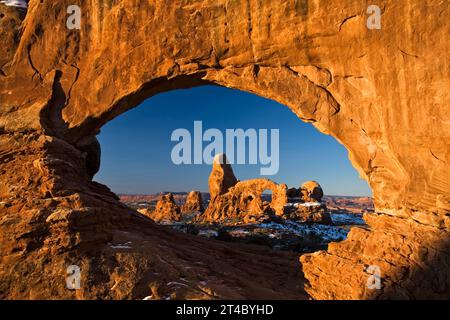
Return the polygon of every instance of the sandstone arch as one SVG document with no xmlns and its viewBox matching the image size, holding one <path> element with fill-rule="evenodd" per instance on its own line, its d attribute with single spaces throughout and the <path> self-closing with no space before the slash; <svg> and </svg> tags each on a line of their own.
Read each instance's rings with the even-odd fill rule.
<svg viewBox="0 0 450 320">
<path fill-rule="evenodd" d="M 197 217 L 199 221 L 213 222 L 238 222 L 234 220 L 249 221 L 266 213 L 273 213 L 278 215 L 282 215 L 284 211 L 284 207 L 287 202 L 287 186 L 284 184 L 277 184 L 268 179 L 252 179 L 243 181 L 239 181 L 235 176 L 232 167 L 225 154 L 222 153 L 215 156 L 208 182 L 209 186 L 210 200 L 208 207 L 203 214 Z M 262 196 L 266 190 L 272 191 L 272 198 L 269 204 L 264 203 Z"/>
<path fill-rule="evenodd" d="M 253 179 L 242 181 L 238 181 L 233 185 L 228 188 L 226 193 L 218 194 L 212 198 L 204 214 L 198 217 L 200 221 L 216 222 L 230 222 L 243 221 L 247 223 L 253 221 L 266 213 L 281 215 L 284 213 L 284 207 L 287 202 L 287 184 L 278 184 L 268 179 L 259 179 Z M 265 202 L 262 197 L 264 192 L 270 190 L 272 193 L 272 198 L 269 203 Z M 230 174 L 234 176 L 230 166 Z M 210 176 L 214 175 L 215 169 Z"/>
<path fill-rule="evenodd" d="M 265 191 L 270 190 L 272 193 L 272 197 L 271 201 L 269 205 L 272 210 L 277 214 L 282 215 L 284 208 L 284 206 L 287 202 L 287 195 L 286 197 L 287 186 L 284 184 L 279 185 L 267 179 L 250 179 L 252 180 L 241 181 L 236 184 L 232 190 L 233 193 L 240 194 L 244 196 L 247 194 L 251 194 L 253 198 L 261 200 L 261 197 Z"/>
<path fill-rule="evenodd" d="M 60 286 L 51 293 L 37 286 L 29 292 L 27 283 L 56 279 L 61 284 L 64 280 L 58 271 L 44 269 L 45 264 L 61 266 L 82 256 L 89 275 L 100 272 L 94 261 L 105 259 L 97 252 L 89 251 L 90 245 L 110 242 L 118 226 L 137 226 L 141 221 L 122 206 L 108 189 L 89 180 L 95 167 L 87 158 L 96 159 L 95 136 L 103 124 L 153 95 L 171 89 L 213 83 L 255 93 L 286 105 L 303 120 L 311 122 L 323 133 L 332 135 L 348 149 L 351 161 L 373 189 L 377 214 L 366 218 L 371 230 L 353 229 L 346 241 L 330 246 L 329 250 L 304 257 L 301 262 L 310 285 L 307 290 L 313 298 L 415 297 L 449 297 L 449 270 L 450 186 L 449 171 L 449 44 L 447 40 L 449 9 L 446 2 L 413 4 L 408 1 L 383 0 L 382 30 L 376 32 L 365 27 L 365 8 L 360 1 L 286 1 L 276 4 L 269 1 L 246 1 L 206 0 L 201 2 L 161 1 L 147 2 L 118 0 L 104 5 L 98 1 L 80 0 L 84 18 L 81 31 L 65 29 L 65 2 L 31 0 L 29 11 L 21 27 L 20 38 L 16 36 L 19 26 L 2 32 L 2 41 L 9 48 L 2 54 L 0 68 L 0 192 L 2 260 L 0 275 L 8 281 L 1 290 L 4 297 L 50 297 L 57 292 L 62 296 L 75 297 Z M 383 289 L 372 293 L 365 289 L 366 265 L 379 264 L 383 271 Z M 126 288 L 109 294 L 101 284 L 76 295 L 83 297 L 127 296 Z M 19 263 L 29 263 L 33 258 L 43 264 L 29 275 L 26 267 L 12 269 Z M 2 8 L 7 17 L 14 16 L 12 9 Z M 111 282 L 118 273 L 105 271 Z M 44 252 L 53 252 L 52 258 L 43 259 Z"/>
</svg>

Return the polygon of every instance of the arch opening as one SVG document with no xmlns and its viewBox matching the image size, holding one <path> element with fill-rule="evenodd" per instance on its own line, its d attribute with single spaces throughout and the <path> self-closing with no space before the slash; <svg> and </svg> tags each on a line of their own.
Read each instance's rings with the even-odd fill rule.
<svg viewBox="0 0 450 320">
<path fill-rule="evenodd" d="M 217 86 L 202 85 L 194 88 L 170 91 L 146 100 L 134 109 L 106 125 L 99 135 L 100 142 L 103 146 L 102 156 L 103 168 L 96 177 L 97 181 L 107 184 L 117 193 L 125 204 L 158 222 L 186 232 L 215 238 L 220 240 L 248 242 L 256 241 L 272 248 L 304 253 L 326 248 L 329 242 L 344 240 L 351 226 L 364 224 L 361 211 L 368 209 L 359 206 L 358 200 L 365 199 L 370 208 L 370 189 L 358 176 L 347 159 L 346 150 L 332 138 L 317 131 L 312 125 L 304 123 L 288 108 L 274 101 L 241 91 Z M 223 192 L 221 199 L 214 197 L 210 194 L 212 159 L 217 153 L 225 152 L 227 144 L 227 131 L 243 130 L 245 134 L 243 156 L 239 152 L 237 144 L 232 147 L 231 167 L 239 181 Z M 172 158 L 174 148 L 181 140 L 172 141 L 173 134 L 181 129 L 190 133 L 188 161 L 180 164 Z M 261 175 L 260 148 L 263 143 L 267 143 L 265 158 L 277 151 L 278 170 L 272 176 Z M 303 183 L 310 180 L 319 180 L 327 195 L 325 199 L 302 198 L 301 188 Z M 212 130 L 219 134 L 223 148 L 209 150 L 208 146 L 218 138 L 202 140 Z M 280 131 L 276 141 L 266 140 L 258 141 L 262 133 L 270 133 L 271 129 Z M 192 190 L 200 192 L 201 204 L 187 198 Z M 197 164 L 194 153 L 198 143 L 202 146 L 201 161 Z M 195 132 L 199 128 L 202 141 L 195 141 Z M 170 193 L 174 200 L 168 200 L 160 195 Z M 183 207 L 200 208 L 204 210 L 187 210 L 183 212 Z M 334 204 L 327 210 L 327 202 Z M 210 224 L 218 224 L 213 229 Z"/>
</svg>

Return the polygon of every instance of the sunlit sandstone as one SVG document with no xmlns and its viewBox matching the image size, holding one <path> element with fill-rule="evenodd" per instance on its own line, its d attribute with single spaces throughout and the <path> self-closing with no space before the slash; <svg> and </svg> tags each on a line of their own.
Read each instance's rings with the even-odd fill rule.
<svg viewBox="0 0 450 320">
<path fill-rule="evenodd" d="M 301 120 L 313 123 L 318 130 L 335 138 L 347 148 L 352 163 L 373 190 L 376 214 L 365 217 L 370 229 L 353 228 L 347 240 L 329 245 L 328 250 L 302 256 L 300 265 L 308 281 L 306 287 L 310 296 L 317 299 L 410 298 L 449 298 L 450 268 L 449 247 L 450 209 L 449 56 L 449 5 L 444 1 L 383 0 L 382 5 L 381 29 L 367 29 L 366 3 L 353 0 L 325 1 L 234 1 L 216 0 L 194 1 L 115 1 L 106 7 L 97 1 L 83 1 L 82 13 L 90 19 L 83 20 L 80 30 L 67 31 L 65 2 L 32 0 L 26 19 L 20 27 L 20 17 L 10 8 L 2 7 L 0 61 L 0 254 L 0 298 L 132 298 L 148 296 L 150 288 L 154 297 L 162 298 L 172 290 L 153 276 L 154 267 L 168 280 L 178 278 L 182 264 L 193 267 L 190 280 L 198 283 L 197 275 L 212 275 L 221 282 L 171 293 L 182 298 L 304 297 L 291 283 L 296 280 L 280 277 L 281 268 L 271 268 L 270 262 L 281 258 L 280 253 L 260 253 L 259 260 L 206 241 L 195 241 L 172 232 L 163 231 L 123 206 L 106 187 L 91 181 L 99 166 L 99 148 L 95 136 L 104 124 L 157 93 L 211 83 L 254 93 L 287 105 Z M 80 264 L 84 283 L 79 291 L 67 291 L 63 272 L 69 264 Z M 238 282 L 224 276 L 223 269 L 234 272 L 227 259 L 238 257 L 252 262 L 252 277 L 244 269 L 235 274 Z M 366 285 L 369 265 L 378 265 L 382 272 L 382 289 L 370 290 Z M 111 249 L 110 243 L 138 241 L 147 241 L 133 253 Z M 206 272 L 189 259 L 192 251 L 199 253 L 195 261 L 205 261 L 212 269 Z M 220 269 L 211 261 L 221 260 Z M 236 282 L 241 289 L 237 295 Z"/>
</svg>

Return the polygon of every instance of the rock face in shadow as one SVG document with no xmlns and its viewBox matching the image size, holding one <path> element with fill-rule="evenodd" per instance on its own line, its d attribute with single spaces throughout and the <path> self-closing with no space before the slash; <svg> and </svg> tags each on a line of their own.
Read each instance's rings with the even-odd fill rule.
<svg viewBox="0 0 450 320">
<path fill-rule="evenodd" d="M 387 0 L 382 3 L 382 30 L 371 30 L 366 27 L 367 5 L 359 1 L 339 0 L 325 6 L 321 2 L 291 1 L 280 3 L 265 1 L 232 2 L 223 0 L 194 2 L 184 6 L 178 1 L 114 1 L 105 6 L 95 1 L 84 1 L 81 7 L 84 19 L 80 31 L 65 28 L 66 7 L 64 2 L 32 0 L 26 17 L 22 23 L 13 9 L 1 7 L 0 86 L 0 254 L 0 298 L 136 298 L 151 286 L 154 297 L 163 297 L 170 289 L 163 285 L 185 274 L 180 265 L 194 266 L 197 261 L 213 266 L 207 271 L 197 266 L 189 276 L 200 285 L 202 276 L 217 280 L 200 291 L 184 289 L 183 297 L 236 297 L 233 293 L 240 292 L 241 297 L 302 296 L 284 277 L 290 272 L 277 273 L 279 269 L 269 259 L 274 253 L 261 252 L 257 259 L 249 252 L 238 254 L 230 248 L 163 231 L 123 206 L 106 187 L 90 181 L 97 164 L 86 164 L 86 158 L 96 159 L 95 153 L 85 148 L 104 124 L 152 96 L 161 92 L 205 84 L 215 84 L 250 92 L 286 105 L 302 120 L 312 123 L 318 130 L 335 138 L 347 148 L 352 163 L 373 190 L 375 214 L 365 216 L 369 229 L 353 228 L 347 240 L 329 246 L 328 250 L 302 256 L 302 267 L 308 280 L 307 291 L 316 299 L 408 297 L 449 297 L 450 180 L 449 85 L 449 59 L 439 59 L 448 52 L 449 7 L 446 2 L 418 2 Z M 80 264 L 85 285 L 81 291 L 68 291 L 65 287 L 65 270 L 69 264 Z M 376 290 L 367 288 L 368 268 L 375 264 L 381 269 L 382 287 Z M 129 249 L 120 244 L 136 241 L 135 233 L 144 237 L 145 246 Z M 232 180 L 214 189 L 216 193 L 225 192 L 237 182 Z M 153 272 L 166 275 L 157 279 Z M 194 259 L 191 252 L 202 253 Z"/>
<path fill-rule="evenodd" d="M 4 75 L 3 68 L 7 64 L 12 62 L 18 44 L 18 40 L 20 36 L 20 30 L 21 22 L 24 17 L 24 12 L 4 5 L 0 5 L 0 37 L 1 41 L 0 52 L 0 76 Z"/>
</svg>

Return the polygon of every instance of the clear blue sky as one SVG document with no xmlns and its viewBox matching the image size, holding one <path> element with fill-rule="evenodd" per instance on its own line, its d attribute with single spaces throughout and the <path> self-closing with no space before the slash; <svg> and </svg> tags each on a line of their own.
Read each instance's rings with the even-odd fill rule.
<svg viewBox="0 0 450 320">
<path fill-rule="evenodd" d="M 280 129 L 280 165 L 278 174 L 266 177 L 279 183 L 285 183 L 290 187 L 299 187 L 304 181 L 315 180 L 321 184 L 326 194 L 333 195 L 372 195 L 366 181 L 361 179 L 355 169 L 351 166 L 346 149 L 333 138 L 321 133 L 311 125 L 301 121 L 287 107 L 255 95 L 221 87 L 211 86 L 204 86 L 190 89 L 172 91 L 152 97 L 136 108 L 132 109 L 105 125 L 98 137 L 102 147 L 101 169 L 94 179 L 107 185 L 116 193 L 135 194 L 158 193 L 162 191 L 173 191 L 208 190 L 208 177 L 211 169 L 210 165 L 174 165 L 171 160 L 171 150 L 178 143 L 171 141 L 172 131 L 178 128 L 185 128 L 193 132 L 194 121 L 202 120 L 204 130 L 215 127 L 225 133 L 225 129 L 243 128 L 241 129 Z M 242 180 L 260 177 L 260 165 L 235 165 L 233 169 L 238 179 Z"/>
</svg>

